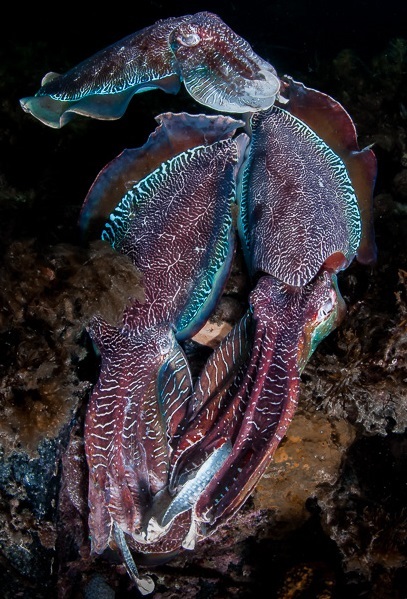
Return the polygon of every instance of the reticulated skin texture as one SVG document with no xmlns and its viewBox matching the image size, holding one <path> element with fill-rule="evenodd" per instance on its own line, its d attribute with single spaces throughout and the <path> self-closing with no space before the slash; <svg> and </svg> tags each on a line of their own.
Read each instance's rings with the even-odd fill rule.
<svg viewBox="0 0 407 599">
<path fill-rule="evenodd" d="M 132 536 L 140 532 L 145 522 L 145 516 L 152 503 L 154 496 L 167 485 L 170 440 L 185 412 L 192 385 L 188 364 L 180 347 L 166 326 L 153 327 L 138 335 L 127 334 L 116 328 L 109 326 L 100 319 L 96 319 L 91 323 L 90 334 L 101 350 L 101 369 L 98 381 L 93 390 L 87 410 L 85 432 L 85 445 L 89 471 L 89 504 L 90 508 L 89 525 L 93 551 L 100 554 L 111 541 L 113 523 L 126 534 Z"/>
<path fill-rule="evenodd" d="M 306 124 L 343 160 L 355 191 L 361 216 L 361 239 L 356 256 L 357 260 L 363 264 L 375 264 L 377 257 L 377 249 L 375 239 L 373 216 L 373 196 L 377 173 L 377 162 L 376 157 L 371 147 L 366 147 L 361 150 L 359 146 L 356 129 L 352 119 L 343 106 L 337 101 L 323 92 L 310 88 L 285 75 L 282 79 L 282 92 L 288 101 L 285 107 L 288 111 Z"/>
<path fill-rule="evenodd" d="M 236 143 L 228 139 L 208 146 L 200 146 L 186 151 L 167 161 L 127 193 L 110 217 L 102 235 L 114 248 L 130 257 L 134 264 L 144 274 L 145 288 L 145 302 L 136 301 L 125 311 L 124 324 L 132 330 L 141 330 L 159 322 L 166 322 L 175 330 L 178 338 L 189 336 L 191 328 L 198 329 L 210 312 L 228 274 L 234 247 L 231 208 L 235 198 L 235 185 L 234 170 L 238 155 Z"/>
<path fill-rule="evenodd" d="M 283 109 L 274 107 L 270 110 L 254 114 L 251 120 L 252 135 L 249 153 L 242 178 L 240 222 L 240 232 L 251 273 L 262 272 L 270 274 L 290 285 L 301 286 L 309 282 L 318 272 L 326 260 L 335 254 L 343 254 L 343 268 L 353 259 L 359 244 L 361 231 L 359 211 L 355 194 L 345 167 L 341 159 L 306 125 Z"/>
</svg>

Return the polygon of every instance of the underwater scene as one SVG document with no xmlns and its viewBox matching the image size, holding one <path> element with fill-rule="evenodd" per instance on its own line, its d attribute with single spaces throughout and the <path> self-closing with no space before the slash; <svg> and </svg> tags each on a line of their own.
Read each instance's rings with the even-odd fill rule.
<svg viewBox="0 0 407 599">
<path fill-rule="evenodd" d="M 0 45 L 0 580 L 4 599 L 123 599 L 133 597 L 205 599 L 406 599 L 407 591 L 407 8 L 397 1 L 312 2 L 160 2 L 147 0 L 140 9 L 108 11 L 92 4 L 58 9 L 10 7 Z"/>
</svg>

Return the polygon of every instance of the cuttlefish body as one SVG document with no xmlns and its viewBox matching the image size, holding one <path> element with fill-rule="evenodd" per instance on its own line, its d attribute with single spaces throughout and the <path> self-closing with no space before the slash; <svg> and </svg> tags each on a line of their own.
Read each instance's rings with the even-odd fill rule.
<svg viewBox="0 0 407 599">
<path fill-rule="evenodd" d="M 354 185 L 344 160 L 303 121 L 291 114 L 289 101 L 284 109 L 276 106 L 251 116 L 249 127 L 251 139 L 240 175 L 239 198 L 239 233 L 254 288 L 249 298 L 249 311 L 213 353 L 195 386 L 191 404 L 192 415 L 177 443 L 171 458 L 171 489 L 175 496 L 214 449 L 221 447 L 227 438 L 233 447 L 193 508 L 196 538 L 202 538 L 235 513 L 245 501 L 266 469 L 294 414 L 298 399 L 300 373 L 319 342 L 337 326 L 346 310 L 338 288 L 336 273 L 348 266 L 357 254 L 362 238 L 361 205 L 371 199 L 375 174 L 375 160 L 370 148 L 358 153 L 354 127 L 342 145 L 352 148 L 352 160 L 359 161 L 358 180 L 365 184 Z M 303 118 L 311 115 L 315 99 L 327 110 L 322 121 L 350 119 L 344 109 L 329 97 L 291 81 L 295 98 L 300 85 L 304 97 L 311 93 L 301 108 Z M 375 248 L 371 229 L 367 225 L 364 256 L 374 256 Z"/>
</svg>

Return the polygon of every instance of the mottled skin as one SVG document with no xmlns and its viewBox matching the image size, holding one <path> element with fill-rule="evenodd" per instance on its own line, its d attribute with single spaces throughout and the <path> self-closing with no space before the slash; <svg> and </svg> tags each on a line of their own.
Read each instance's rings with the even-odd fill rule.
<svg viewBox="0 0 407 599">
<path fill-rule="evenodd" d="M 333 255 L 340 253 L 344 259 L 344 267 L 354 258 L 360 239 L 360 217 L 356 197 L 349 177 L 342 161 L 329 147 L 301 121 L 285 110 L 275 107 L 255 114 L 251 118 L 251 142 L 242 177 L 241 196 L 241 207 L 239 223 L 247 261 L 252 273 L 265 272 L 291 285 L 302 286 L 315 277 L 324 262 Z"/>
<path fill-rule="evenodd" d="M 307 87 L 303 84 L 295 81 L 290 77 L 284 76 L 281 82 L 282 86 L 282 95 L 287 101 L 286 107 L 292 115 L 297 117 L 307 125 L 343 160 L 357 197 L 361 218 L 362 233 L 360 243 L 356 255 L 357 260 L 363 264 L 372 264 L 376 262 L 377 254 L 373 221 L 373 195 L 377 169 L 377 160 L 371 147 L 359 148 L 355 126 L 350 116 L 341 104 L 331 97 L 324 93 Z"/>
<path fill-rule="evenodd" d="M 232 223 L 231 206 L 235 198 L 235 184 L 234 173 L 238 158 L 238 149 L 235 141 L 228 139 L 206 146 L 200 146 L 184 152 L 167 161 L 127 193 L 112 214 L 102 235 L 114 248 L 127 255 L 144 276 L 145 302 L 136 300 L 126 309 L 122 323 L 131 330 L 139 332 L 159 322 L 169 323 L 180 339 L 190 336 L 199 329 L 210 313 L 214 298 L 222 287 L 228 272 L 233 254 L 234 238 Z"/>
<path fill-rule="evenodd" d="M 166 419 L 172 420 L 166 412 L 167 401 L 156 402 L 158 376 L 161 369 L 168 364 L 175 370 L 178 359 L 185 376 L 183 388 L 187 398 L 190 391 L 191 380 L 185 359 L 178 347 L 174 336 L 166 326 L 152 327 L 142 334 L 133 334 L 114 329 L 95 318 L 90 334 L 102 353 L 101 374 L 92 394 L 86 415 L 85 444 L 90 476 L 89 486 L 90 526 L 93 552 L 102 553 L 109 543 L 114 521 L 126 533 L 131 535 L 140 529 L 144 515 L 151 504 L 153 496 L 167 485 L 168 461 Z M 182 399 L 182 394 L 180 386 L 178 397 Z"/>
</svg>

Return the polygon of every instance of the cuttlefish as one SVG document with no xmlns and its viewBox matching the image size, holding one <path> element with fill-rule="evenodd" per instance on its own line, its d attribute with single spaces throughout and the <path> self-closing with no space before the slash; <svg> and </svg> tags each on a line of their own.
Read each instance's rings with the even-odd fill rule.
<svg viewBox="0 0 407 599">
<path fill-rule="evenodd" d="M 192 383 L 188 363 L 179 342 L 192 336 L 208 318 L 227 278 L 234 250 L 234 231 L 232 225 L 232 205 L 235 201 L 237 167 L 248 136 L 242 133 L 234 140 L 232 136 L 243 123 L 227 118 L 183 115 L 159 116 L 159 126 L 145 146 L 139 149 L 126 183 L 133 182 L 107 218 L 101 236 L 118 251 L 127 255 L 143 276 L 144 301 L 130 298 L 120 326 L 113 328 L 96 315 L 90 324 L 89 332 L 101 355 L 100 375 L 89 402 L 85 427 L 85 445 L 89 471 L 89 525 L 93 552 L 101 553 L 111 544 L 120 549 L 129 571 L 143 592 L 150 592 L 152 581 L 139 577 L 127 546 L 126 537 L 134 548 L 156 545 L 156 535 L 148 525 L 158 499 L 167 487 L 171 449 L 188 414 Z M 150 174 L 134 183 L 135 168 L 144 171 L 152 145 L 162 161 Z M 93 188 L 85 201 L 82 216 L 88 226 L 100 217 L 100 207 L 93 204 Z M 106 168 L 95 183 L 101 195 L 110 199 L 112 187 L 116 187 L 115 177 L 106 177 Z M 161 546 L 164 552 L 180 545 L 177 521 Z M 194 143 L 199 139 L 202 143 L 189 148 L 191 141 L 181 135 L 189 126 L 194 128 Z M 119 167 L 114 160 L 108 170 L 116 174 L 124 157 L 119 158 Z M 214 470 L 209 461 L 205 467 Z"/>
<path fill-rule="evenodd" d="M 62 75 L 47 74 L 37 95 L 21 99 L 22 108 L 50 127 L 60 128 L 77 114 L 100 119 L 120 119 L 134 94 L 156 88 L 175 94 L 183 83 L 194 100 L 212 109 L 242 114 L 244 122 L 223 116 L 159 115 L 157 128 L 143 147 L 124 151 L 101 171 L 86 197 L 79 221 L 85 237 L 99 235 L 131 260 L 143 276 L 145 301 L 130 298 L 120 326 L 113 328 L 96 315 L 88 330 L 101 355 L 100 377 L 92 393 L 86 417 L 85 442 L 89 471 L 89 525 L 93 552 L 101 553 L 110 545 L 120 550 L 128 571 L 143 594 L 153 591 L 152 579 L 139 577 L 131 552 L 167 556 L 181 548 L 189 548 L 215 530 L 242 506 L 271 460 L 288 427 L 297 406 L 301 371 L 322 339 L 338 325 L 346 312 L 336 276 L 355 259 L 371 265 L 376 259 L 372 212 L 372 198 L 377 166 L 371 147 L 360 150 L 353 121 L 339 102 L 286 76 L 280 79 L 273 67 L 261 58 L 215 14 L 201 13 L 163 20 L 113 44 Z M 194 383 L 181 344 L 197 332 L 215 306 L 228 276 L 235 248 L 232 207 L 237 201 L 237 229 L 252 284 L 246 313 L 213 352 Z"/>
<path fill-rule="evenodd" d="M 352 150 L 351 159 L 360 163 L 355 186 L 344 160 L 310 127 L 292 113 L 290 100 L 284 107 L 278 106 L 253 114 L 247 124 L 251 139 L 239 177 L 238 198 L 240 208 L 238 226 L 241 241 L 254 289 L 250 295 L 248 312 L 213 353 L 195 385 L 191 404 L 193 413 L 172 453 L 170 490 L 177 499 L 186 481 L 193 479 L 194 473 L 213 451 L 227 441 L 233 445 L 231 451 L 192 508 L 196 529 L 196 539 L 203 538 L 235 513 L 244 503 L 268 465 L 292 418 L 298 401 L 300 374 L 320 341 L 339 324 L 345 314 L 345 305 L 339 291 L 336 274 L 350 264 L 363 244 L 362 262 L 374 260 L 375 248 L 370 223 L 362 229 L 361 209 L 371 197 L 374 183 L 376 162 L 372 150 L 358 151 L 355 129 L 350 127 L 337 145 Z M 320 133 L 326 137 L 323 121 L 352 123 L 344 109 L 330 98 L 287 79 L 286 92 L 296 99 L 300 91 L 305 99 L 301 111 L 305 121 L 316 100 L 326 111 L 320 125 Z M 163 514 L 163 523 L 188 504 L 179 502 L 169 515 Z"/>
<path fill-rule="evenodd" d="M 269 107 L 273 104 L 279 91 L 280 83 L 274 68 L 255 53 L 249 44 L 226 25 L 217 15 L 207 12 L 163 20 L 130 35 L 88 58 L 64 74 L 50 72 L 43 77 L 41 87 L 35 95 L 20 99 L 21 107 L 46 125 L 56 128 L 62 127 L 76 115 L 109 120 L 120 118 L 125 112 L 132 97 L 136 94 L 154 89 L 160 89 L 168 93 L 177 94 L 182 81 L 188 93 L 199 103 L 220 111 L 239 113 L 255 111 Z"/>
</svg>

